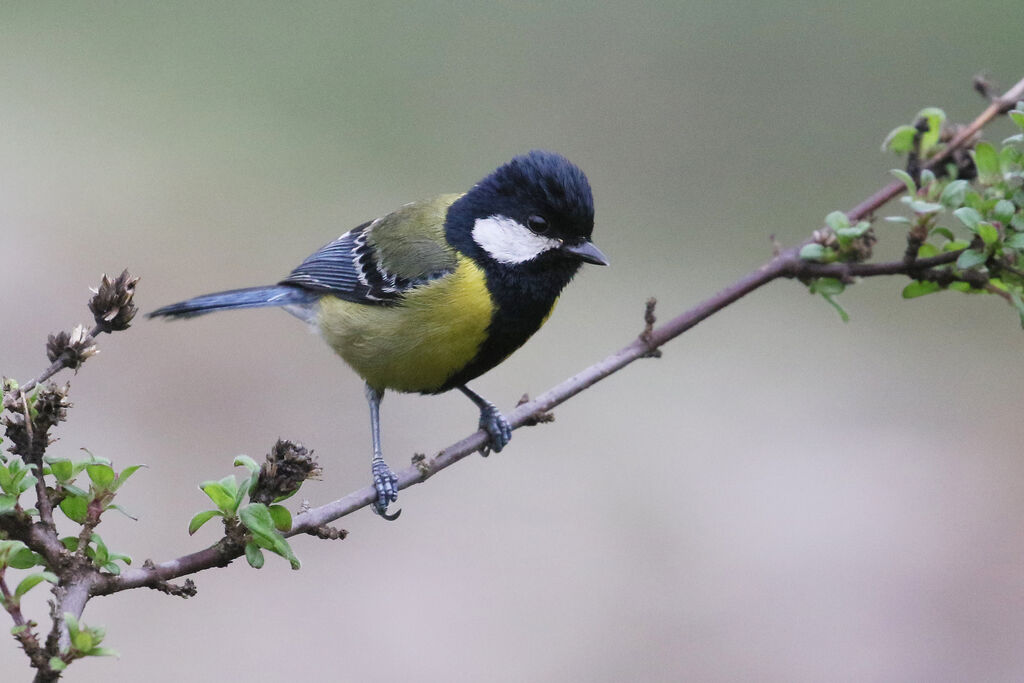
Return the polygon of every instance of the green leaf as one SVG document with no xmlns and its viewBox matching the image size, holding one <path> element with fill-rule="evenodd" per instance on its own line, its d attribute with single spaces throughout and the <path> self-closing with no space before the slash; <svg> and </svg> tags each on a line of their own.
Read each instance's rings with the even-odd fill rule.
<svg viewBox="0 0 1024 683">
<path fill-rule="evenodd" d="M 840 280 L 833 278 L 818 278 L 810 283 L 809 290 L 812 294 L 820 294 L 838 313 L 844 322 L 849 322 L 849 316 L 846 312 L 832 297 L 845 291 L 845 284 Z"/>
<path fill-rule="evenodd" d="M 59 581 L 59 578 L 51 572 L 45 571 L 31 574 L 23 579 L 18 585 L 15 590 L 15 596 L 19 598 L 41 582 L 46 581 L 56 585 Z"/>
<path fill-rule="evenodd" d="M 235 497 L 235 502 L 236 508 L 240 506 L 245 497 L 255 491 L 259 478 L 258 474 L 252 473 L 242 481 Z"/>
<path fill-rule="evenodd" d="M 978 224 L 982 219 L 982 216 L 975 209 L 968 207 L 962 207 L 952 212 L 964 225 L 973 231 L 975 231 Z"/>
<path fill-rule="evenodd" d="M 1024 131 L 1024 111 L 1013 110 L 1008 113 L 1013 122 L 1019 126 Z"/>
<path fill-rule="evenodd" d="M 905 154 L 914 148 L 914 137 L 917 133 L 913 126 L 902 125 L 892 129 L 882 142 L 882 151 L 889 151 L 898 154 Z"/>
<path fill-rule="evenodd" d="M 89 464 L 101 464 L 110 465 L 112 464 L 110 460 L 106 458 L 94 455 L 89 449 L 82 447 L 80 450 L 84 451 L 89 456 L 89 460 L 77 464 L 81 467 L 85 467 Z M 77 470 L 81 472 L 81 469 Z"/>
<path fill-rule="evenodd" d="M 86 653 L 86 655 L 91 656 L 107 656 L 120 657 L 119 652 L 111 648 L 103 647 L 95 647 Z"/>
<path fill-rule="evenodd" d="M 85 523 L 88 512 L 88 502 L 85 497 L 70 495 L 61 500 L 59 507 L 68 518 L 80 524 Z"/>
<path fill-rule="evenodd" d="M 61 485 L 65 492 L 69 495 L 80 497 L 85 499 L 89 499 L 89 494 L 84 490 L 78 487 L 68 483 L 66 483 Z"/>
<path fill-rule="evenodd" d="M 100 567 L 105 571 L 116 576 L 120 574 L 121 569 L 118 565 L 113 562 L 108 562 Z"/>
<path fill-rule="evenodd" d="M 977 224 L 977 233 L 986 246 L 990 246 L 999 241 L 999 235 L 997 229 L 990 223 L 982 221 Z"/>
<path fill-rule="evenodd" d="M 125 510 L 121 505 L 117 504 L 108 504 L 103 510 L 108 510 L 112 509 L 119 512 L 123 515 L 134 521 L 138 521 L 138 518 L 134 516 Z"/>
<path fill-rule="evenodd" d="M 111 552 L 110 557 L 111 561 L 122 561 L 127 565 L 131 565 L 132 561 L 131 557 L 127 555 Z"/>
<path fill-rule="evenodd" d="M 116 476 L 113 468 L 105 464 L 90 464 L 86 466 L 87 474 L 98 491 L 108 491 Z"/>
<path fill-rule="evenodd" d="M 209 481 L 200 484 L 200 488 L 225 515 L 233 515 L 237 509 L 235 502 L 235 493 L 238 491 L 232 475 L 231 480 L 232 485 L 230 491 L 226 489 L 223 482 Z"/>
<path fill-rule="evenodd" d="M 942 204 L 930 202 L 914 199 L 910 197 L 903 197 L 902 200 L 915 214 L 922 215 L 927 215 L 936 213 L 940 211 L 944 208 Z"/>
<path fill-rule="evenodd" d="M 256 569 L 260 569 L 264 565 L 265 559 L 263 554 L 258 545 L 252 542 L 250 542 L 245 545 L 245 553 L 246 559 L 250 566 Z"/>
<path fill-rule="evenodd" d="M 274 498 L 273 502 L 278 503 L 282 502 L 292 497 L 297 493 L 298 493 L 299 489 L 294 489 L 294 490 Z"/>
<path fill-rule="evenodd" d="M 8 566 L 12 557 L 28 547 L 23 542 L 15 540 L 0 540 L 0 568 Z"/>
<path fill-rule="evenodd" d="M 942 287 L 937 283 L 929 281 L 914 281 L 906 286 L 902 292 L 903 299 L 910 299 L 915 298 L 936 292 L 941 291 Z"/>
<path fill-rule="evenodd" d="M 6 494 L 0 494 L 0 515 L 8 514 L 14 511 L 17 505 L 17 497 L 13 494 Z"/>
<path fill-rule="evenodd" d="M 970 244 L 967 240 L 953 240 L 943 245 L 942 249 L 944 252 L 957 251 L 968 248 Z"/>
<path fill-rule="evenodd" d="M 142 464 L 134 465 L 127 467 L 119 473 L 112 488 L 115 491 L 123 485 L 127 479 L 140 469 L 148 466 Z"/>
<path fill-rule="evenodd" d="M 51 472 L 58 481 L 62 483 L 68 482 L 74 477 L 73 464 L 68 458 L 48 458 L 47 461 Z"/>
<path fill-rule="evenodd" d="M 799 255 L 801 259 L 808 261 L 821 262 L 827 262 L 834 260 L 835 252 L 831 249 L 817 243 L 811 243 L 803 246 L 800 251 Z"/>
<path fill-rule="evenodd" d="M 292 517 L 290 511 L 282 505 L 271 505 L 268 509 L 276 529 L 282 532 L 286 532 L 290 530 L 292 526 Z"/>
<path fill-rule="evenodd" d="M 298 569 L 300 564 L 287 542 L 276 530 L 273 519 L 267 507 L 259 503 L 253 503 L 240 510 L 239 515 L 242 522 L 251 533 L 254 542 L 260 546 L 285 558 L 290 562 L 293 569 Z"/>
<path fill-rule="evenodd" d="M 848 323 L 850 319 L 849 315 L 842 306 L 829 295 L 823 293 L 822 296 L 837 312 L 844 323 Z"/>
<path fill-rule="evenodd" d="M 848 218 L 844 212 L 840 211 L 834 211 L 825 216 L 825 224 L 837 231 L 841 229 L 850 227 L 850 223 Z"/>
<path fill-rule="evenodd" d="M 836 295 L 845 291 L 845 285 L 841 280 L 834 278 L 818 278 L 811 283 L 810 290 L 813 293 Z"/>
<path fill-rule="evenodd" d="M 1024 232 L 1015 232 L 1004 241 L 1004 245 L 1010 248 L 1019 250 L 1024 249 Z"/>
<path fill-rule="evenodd" d="M 1001 175 L 998 158 L 995 148 L 989 143 L 985 142 L 980 142 L 975 146 L 974 153 L 975 164 L 977 168 L 980 182 L 984 184 L 991 184 L 997 182 L 1001 179 Z"/>
<path fill-rule="evenodd" d="M 274 524 L 273 520 L 266 505 L 259 503 L 253 503 L 243 508 L 239 511 L 239 516 L 242 522 L 246 527 L 255 537 L 262 536 L 272 536 L 276 535 Z"/>
<path fill-rule="evenodd" d="M 917 258 L 920 259 L 930 258 L 936 256 L 940 253 L 938 247 L 930 243 L 924 243 L 919 248 L 917 254 Z"/>
<path fill-rule="evenodd" d="M 81 652 L 85 652 L 91 649 L 95 646 L 93 635 L 89 629 L 81 629 L 71 637 L 72 645 Z"/>
<path fill-rule="evenodd" d="M 856 225 L 835 230 L 836 236 L 845 239 L 848 241 L 863 236 L 871 227 L 869 221 L 860 221 Z"/>
<path fill-rule="evenodd" d="M 48 664 L 51 670 L 56 672 L 63 671 L 67 668 L 67 664 L 60 657 L 54 656 L 49 659 Z"/>
<path fill-rule="evenodd" d="M 928 123 L 928 131 L 922 134 L 920 142 L 920 151 L 923 157 L 938 143 L 942 125 L 946 118 L 945 112 L 938 108 L 930 107 L 922 110 L 918 113 L 918 118 L 925 118 Z"/>
<path fill-rule="evenodd" d="M 968 184 L 967 180 L 958 179 L 950 182 L 946 185 L 941 194 L 939 200 L 946 208 L 953 209 L 962 206 L 965 200 Z"/>
<path fill-rule="evenodd" d="M 260 466 L 254 459 L 247 455 L 242 454 L 237 456 L 233 462 L 234 466 L 244 466 L 252 473 L 258 473 L 260 469 Z"/>
<path fill-rule="evenodd" d="M 26 547 L 13 551 L 8 561 L 8 566 L 15 569 L 27 569 L 39 565 L 44 565 L 45 561 L 42 556 Z"/>
<path fill-rule="evenodd" d="M 910 195 L 915 195 L 917 191 L 917 186 L 911 175 L 904 170 L 900 169 L 890 169 L 889 173 L 903 182 L 906 187 L 907 191 Z M 907 150 L 909 152 L 909 146 Z"/>
<path fill-rule="evenodd" d="M 993 213 L 996 219 L 1005 224 L 1010 222 L 1016 212 L 1016 208 L 1012 201 L 1002 199 L 997 202 L 993 209 Z"/>
<path fill-rule="evenodd" d="M 90 539 L 95 548 L 86 550 L 92 550 L 92 555 L 89 552 L 85 553 L 93 560 L 95 564 L 102 567 L 109 561 L 109 551 L 99 534 L 93 533 Z"/>
<path fill-rule="evenodd" d="M 215 516 L 223 516 L 223 513 L 219 510 L 208 510 L 196 514 L 191 520 L 188 527 L 188 531 L 189 535 L 192 535 L 208 521 Z"/>
<path fill-rule="evenodd" d="M 931 231 L 932 234 L 937 234 L 942 236 L 948 240 L 953 240 L 955 239 L 954 235 L 950 229 L 943 227 L 934 227 Z"/>
<path fill-rule="evenodd" d="M 985 253 L 972 249 L 968 249 L 959 255 L 956 263 L 958 268 L 962 270 L 967 270 L 976 267 L 985 263 L 988 257 Z"/>
<path fill-rule="evenodd" d="M 19 493 L 23 493 L 36 485 L 37 479 L 35 476 L 23 476 L 18 484 Z"/>
<path fill-rule="evenodd" d="M 935 184 L 936 178 L 934 172 L 926 168 L 920 172 L 920 181 L 919 183 L 922 188 L 928 188 L 929 199 L 934 199 L 934 196 L 938 188 Z"/>
</svg>

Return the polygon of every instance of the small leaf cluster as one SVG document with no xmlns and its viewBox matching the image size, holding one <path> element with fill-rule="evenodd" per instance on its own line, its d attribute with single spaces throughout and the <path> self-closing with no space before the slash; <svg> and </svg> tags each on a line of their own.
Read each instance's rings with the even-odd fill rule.
<svg viewBox="0 0 1024 683">
<path fill-rule="evenodd" d="M 145 465 L 133 465 L 125 468 L 119 473 L 115 471 L 109 460 L 89 454 L 87 459 L 75 461 L 62 457 L 45 457 L 44 474 L 52 474 L 56 482 L 56 492 L 61 499 L 60 508 L 68 518 L 77 523 L 84 524 L 93 510 L 100 515 L 107 510 L 114 509 L 134 520 L 135 518 L 113 501 L 118 491 L 128 478 Z M 88 490 L 84 490 L 73 483 L 82 471 L 86 472 L 89 482 Z"/>
<path fill-rule="evenodd" d="M 28 548 L 23 542 L 16 540 L 0 540 L 0 580 L 4 580 L 7 569 L 29 569 L 37 564 L 39 556 Z M 0 595 L 0 606 L 10 612 L 18 609 L 23 596 L 36 586 L 44 581 L 54 584 L 58 584 L 58 577 L 50 571 L 38 571 L 30 574 L 21 579 L 9 596 Z"/>
<path fill-rule="evenodd" d="M 917 182 L 903 171 L 893 171 L 907 186 L 908 194 L 902 198 L 914 217 L 891 217 L 886 220 L 907 224 L 917 259 L 931 258 L 947 252 L 960 252 L 954 263 L 930 269 L 904 289 L 903 298 L 914 298 L 946 289 L 972 293 L 992 293 L 1004 297 L 1014 305 L 1024 326 L 1024 148 L 1024 102 L 1008 114 L 1022 132 L 1004 140 L 1000 148 L 988 142 L 980 142 L 975 146 L 972 156 L 977 175 L 973 183 L 964 179 L 942 180 L 926 169 Z M 944 226 L 943 219 L 947 211 L 957 221 Z"/>
<path fill-rule="evenodd" d="M 88 656 L 119 656 L 118 652 L 112 649 L 100 646 L 106 635 L 104 627 L 90 627 L 79 621 L 72 613 L 64 613 L 63 618 L 68 630 L 70 643 L 68 649 L 62 653 L 60 657 L 52 657 L 49 662 L 50 668 L 55 671 L 63 671 L 70 662 Z"/>
<path fill-rule="evenodd" d="M 101 537 L 91 530 L 100 522 L 102 514 L 108 510 L 116 510 L 134 520 L 135 518 L 113 501 L 120 487 L 144 465 L 132 465 L 116 473 L 109 460 L 89 454 L 88 458 L 74 462 L 67 458 L 46 456 L 44 474 L 52 475 L 55 482 L 54 489 L 56 499 L 60 501 L 59 508 L 68 519 L 89 530 L 78 536 L 65 537 L 60 540 L 68 550 L 74 552 L 79 551 L 91 560 L 99 568 L 115 575 L 120 573 L 118 562 L 132 564 L 129 556 L 110 551 Z M 84 489 L 73 483 L 84 470 L 89 481 L 88 489 Z"/>
<path fill-rule="evenodd" d="M 5 463 L 0 463 L 0 515 L 22 512 L 29 514 L 36 514 L 36 509 L 23 510 L 20 506 L 19 497 L 26 491 L 35 487 L 37 479 L 31 472 L 31 468 L 24 463 L 20 457 L 12 457 Z"/>
<path fill-rule="evenodd" d="M 845 262 L 859 262 L 869 258 L 875 238 L 869 222 L 864 220 L 852 225 L 846 213 L 839 211 L 833 211 L 825 217 L 826 229 L 815 231 L 812 242 L 801 247 L 799 256 L 804 260 L 822 263 Z M 834 298 L 845 290 L 847 284 L 837 278 L 815 278 L 808 283 L 809 293 L 820 295 L 834 308 L 844 322 L 849 322 L 849 316 Z"/>
<path fill-rule="evenodd" d="M 857 262 L 865 260 L 870 257 L 874 238 L 869 221 L 861 221 L 852 225 L 846 213 L 839 211 L 833 211 L 825 217 L 826 229 L 816 231 L 813 236 L 813 241 L 801 248 L 800 257 L 805 260 L 821 263 L 844 262 Z"/>
<path fill-rule="evenodd" d="M 942 132 L 942 127 L 946 120 L 946 115 L 943 110 L 935 107 L 928 107 L 920 111 L 915 118 L 916 123 L 912 125 L 902 125 L 895 128 L 888 134 L 882 144 L 882 151 L 890 151 L 900 155 L 904 155 L 915 152 L 923 158 L 928 158 L 941 149 L 940 141 Z"/>
<path fill-rule="evenodd" d="M 290 531 L 292 524 L 292 514 L 283 506 L 278 503 L 293 495 L 295 491 L 278 497 L 269 505 L 259 502 L 253 502 L 243 505 L 243 501 L 255 494 L 260 478 L 260 466 L 249 456 L 242 455 L 235 458 L 234 465 L 245 467 L 249 473 L 240 483 L 233 474 L 220 480 L 203 482 L 199 487 L 215 505 L 216 509 L 202 511 L 196 514 L 189 523 L 189 533 L 193 534 L 213 517 L 222 517 L 228 529 L 239 522 L 248 533 L 245 541 L 245 556 L 251 567 L 260 568 L 264 563 L 263 549 L 268 550 L 288 560 L 294 570 L 301 566 L 286 540 L 280 533 Z"/>
</svg>

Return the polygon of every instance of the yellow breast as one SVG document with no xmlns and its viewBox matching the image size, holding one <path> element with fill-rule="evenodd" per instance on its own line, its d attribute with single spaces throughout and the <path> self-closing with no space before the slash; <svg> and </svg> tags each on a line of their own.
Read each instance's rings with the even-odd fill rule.
<svg viewBox="0 0 1024 683">
<path fill-rule="evenodd" d="M 439 389 L 446 380 L 472 360 L 483 342 L 494 311 L 494 306 L 488 292 L 483 271 L 470 260 L 460 256 L 455 272 L 410 290 L 399 304 L 391 305 L 367 305 L 345 301 L 331 295 L 321 298 L 319 319 L 321 332 L 327 342 L 365 381 L 378 390 L 390 389 L 406 392 L 429 392 Z"/>
</svg>

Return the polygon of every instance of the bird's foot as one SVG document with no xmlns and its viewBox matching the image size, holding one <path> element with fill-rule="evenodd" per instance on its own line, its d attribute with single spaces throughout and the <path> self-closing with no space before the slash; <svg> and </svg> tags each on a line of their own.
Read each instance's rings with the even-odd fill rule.
<svg viewBox="0 0 1024 683">
<path fill-rule="evenodd" d="M 491 450 L 498 453 L 510 442 L 512 430 L 511 425 L 494 404 L 487 402 L 481 409 L 479 427 L 489 435 L 490 439 L 488 444 L 480 451 L 485 458 L 489 455 Z"/>
<path fill-rule="evenodd" d="M 387 509 L 389 503 L 397 500 L 398 488 L 398 478 L 383 460 L 378 458 L 372 461 L 372 470 L 374 485 L 378 497 L 373 504 L 374 511 L 383 518 L 391 521 L 397 519 L 400 514 L 401 510 L 389 515 Z"/>
</svg>

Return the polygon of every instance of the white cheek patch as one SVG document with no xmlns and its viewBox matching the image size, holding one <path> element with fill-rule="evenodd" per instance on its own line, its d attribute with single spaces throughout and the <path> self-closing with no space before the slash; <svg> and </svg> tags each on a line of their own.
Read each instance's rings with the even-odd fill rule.
<svg viewBox="0 0 1024 683">
<path fill-rule="evenodd" d="M 480 218 L 475 221 L 472 231 L 473 240 L 498 262 L 509 265 L 515 265 L 534 259 L 542 253 L 561 246 L 561 241 L 536 234 L 518 222 L 506 216 L 495 215 L 487 218 Z"/>
</svg>

